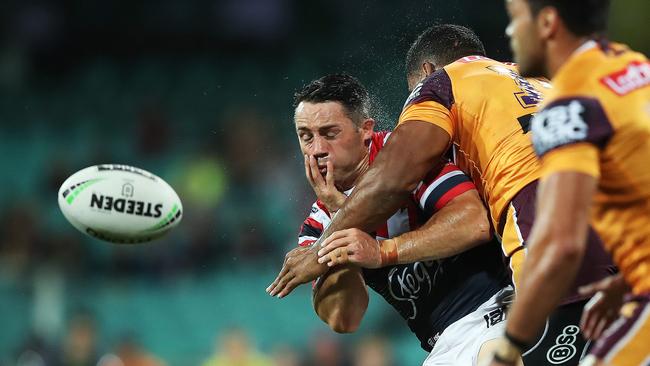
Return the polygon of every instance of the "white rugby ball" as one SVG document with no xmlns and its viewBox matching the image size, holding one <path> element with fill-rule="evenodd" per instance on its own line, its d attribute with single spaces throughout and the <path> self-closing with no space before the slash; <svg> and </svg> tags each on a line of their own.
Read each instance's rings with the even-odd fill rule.
<svg viewBox="0 0 650 366">
<path fill-rule="evenodd" d="M 159 177 L 144 170 L 125 165 L 113 164 L 103 164 L 89 167 L 76 172 L 63 183 L 58 194 L 58 203 L 63 214 L 72 225 L 82 232 L 99 239 L 114 243 L 131 244 L 146 242 L 161 236 L 177 225 L 182 217 L 182 205 L 178 196 L 171 186 Z"/>
</svg>

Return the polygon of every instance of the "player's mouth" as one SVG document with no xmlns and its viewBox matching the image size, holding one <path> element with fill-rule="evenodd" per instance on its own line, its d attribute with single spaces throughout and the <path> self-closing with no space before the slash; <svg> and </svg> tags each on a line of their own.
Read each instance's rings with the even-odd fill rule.
<svg viewBox="0 0 650 366">
<path fill-rule="evenodd" d="M 329 159 L 328 157 L 319 157 L 321 158 L 317 158 L 317 162 L 319 171 L 323 174 L 325 174 L 327 171 L 327 163 Z"/>
</svg>

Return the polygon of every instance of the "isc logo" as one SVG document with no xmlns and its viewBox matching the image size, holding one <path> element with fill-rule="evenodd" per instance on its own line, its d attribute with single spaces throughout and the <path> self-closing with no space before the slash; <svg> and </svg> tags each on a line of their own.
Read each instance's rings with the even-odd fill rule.
<svg viewBox="0 0 650 366">
<path fill-rule="evenodd" d="M 575 341 L 576 342 L 579 331 L 579 327 L 573 325 L 569 325 L 564 328 L 562 333 L 556 339 L 555 345 L 550 348 L 547 353 L 547 359 L 550 363 L 555 365 L 563 363 L 574 357 L 576 353 Z"/>
</svg>

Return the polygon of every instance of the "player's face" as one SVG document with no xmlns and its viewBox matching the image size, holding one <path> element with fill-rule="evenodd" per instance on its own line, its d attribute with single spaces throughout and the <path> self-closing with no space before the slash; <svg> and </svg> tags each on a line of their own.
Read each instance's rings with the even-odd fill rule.
<svg viewBox="0 0 650 366">
<path fill-rule="evenodd" d="M 518 65 L 519 71 L 522 76 L 529 77 L 533 77 L 546 76 L 544 70 L 545 61 L 543 44 L 539 36 L 536 25 L 536 21 L 532 14 L 529 4 L 526 0 L 506 0 L 506 5 L 510 18 L 510 22 L 505 32 L 510 39 L 510 45 L 514 55 L 514 60 Z"/>
<path fill-rule="evenodd" d="M 319 103 L 301 102 L 296 108 L 294 117 L 296 130 L 302 153 L 306 155 L 314 156 L 317 160 L 320 172 L 324 176 L 327 171 L 326 165 L 328 160 L 332 162 L 334 169 L 334 179 L 336 183 L 350 180 L 350 175 L 355 173 L 357 168 L 368 153 L 365 143 L 372 135 L 372 126 L 357 127 L 346 113 L 343 105 L 338 102 L 327 102 Z"/>
</svg>

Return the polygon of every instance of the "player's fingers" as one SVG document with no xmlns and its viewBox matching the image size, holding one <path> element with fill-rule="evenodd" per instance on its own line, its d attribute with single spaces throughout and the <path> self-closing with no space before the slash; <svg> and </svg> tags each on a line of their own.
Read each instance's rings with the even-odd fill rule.
<svg viewBox="0 0 650 366">
<path fill-rule="evenodd" d="M 584 312 L 588 314 L 583 314 L 583 319 L 581 319 L 581 327 L 584 337 L 588 339 L 593 339 L 594 329 L 597 321 L 597 317 L 592 310 L 591 312 Z"/>
<path fill-rule="evenodd" d="M 577 288 L 580 295 L 591 295 L 603 290 L 607 288 L 611 282 L 611 277 L 610 279 L 609 277 L 593 283 Z"/>
<path fill-rule="evenodd" d="M 610 319 L 607 317 L 602 317 L 597 323 L 592 334 L 591 333 L 593 339 L 599 339 L 603 332 L 607 327 L 610 323 Z"/>
<path fill-rule="evenodd" d="M 313 185 L 313 179 L 311 173 L 311 169 L 309 163 L 309 156 L 305 154 L 304 157 L 304 161 L 305 173 L 307 178 L 311 185 L 312 183 Z"/>
<path fill-rule="evenodd" d="M 326 264 L 330 267 L 343 264 L 348 263 L 348 253 L 347 248 L 343 247 L 340 247 L 330 253 L 332 253 L 331 260 Z"/>
<path fill-rule="evenodd" d="M 326 176 L 326 182 L 327 186 L 333 187 L 334 185 L 334 171 L 333 164 L 332 162 L 328 160 L 326 164 L 327 169 Z"/>
<path fill-rule="evenodd" d="M 583 312 L 581 316 L 581 327 L 586 338 L 591 338 L 598 316 L 598 308 L 604 295 L 602 292 L 597 292 L 587 303 L 584 307 Z"/>
<path fill-rule="evenodd" d="M 271 296 L 275 296 L 282 289 L 286 283 L 294 277 L 290 271 L 284 267 L 283 270 L 276 280 L 275 284 L 269 293 Z"/>
<path fill-rule="evenodd" d="M 334 250 L 341 247 L 348 246 L 349 242 L 348 238 L 344 237 L 330 242 L 328 245 L 320 249 L 317 254 L 318 254 L 319 258 L 319 262 L 322 263 L 320 260 L 321 259 L 325 257 Z"/>
<path fill-rule="evenodd" d="M 283 265 L 282 269 L 276 277 L 274 281 L 266 288 L 266 292 L 269 293 L 276 287 L 280 279 L 281 278 L 285 275 L 288 270 L 287 267 Z"/>
<path fill-rule="evenodd" d="M 288 295 L 297 287 L 302 283 L 295 278 L 294 278 L 285 285 L 283 289 L 279 293 L 277 296 L 279 298 L 283 298 Z"/>
<path fill-rule="evenodd" d="M 294 279 L 294 275 L 288 274 L 281 278 L 276 287 L 272 290 L 270 294 L 271 296 L 275 296 L 282 292 L 286 287 L 287 283 Z"/>
<path fill-rule="evenodd" d="M 309 155 L 309 164 L 312 178 L 314 182 L 315 183 L 319 185 L 324 185 L 325 183 L 323 177 L 318 168 L 317 160 L 313 155 Z"/>
<path fill-rule="evenodd" d="M 323 248 L 326 247 L 332 242 L 336 240 L 338 240 L 346 236 L 345 230 L 341 230 L 343 231 L 337 231 L 333 233 L 322 241 L 319 245 Z"/>
<path fill-rule="evenodd" d="M 340 230 L 333 233 L 320 243 L 321 247 L 325 247 L 326 246 L 331 242 L 342 238 L 349 237 L 354 233 L 356 229 L 342 229 L 344 230 Z"/>
</svg>

